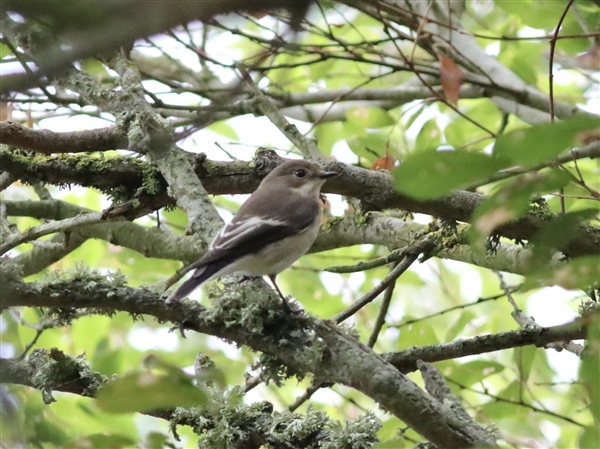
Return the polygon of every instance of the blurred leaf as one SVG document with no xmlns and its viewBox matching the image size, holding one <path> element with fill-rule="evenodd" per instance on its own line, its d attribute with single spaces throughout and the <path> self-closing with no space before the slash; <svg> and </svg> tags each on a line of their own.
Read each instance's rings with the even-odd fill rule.
<svg viewBox="0 0 600 449">
<path fill-rule="evenodd" d="M 382 442 L 378 443 L 373 446 L 373 449 L 402 449 L 406 447 L 407 447 L 407 443 L 405 439 L 395 439 L 390 441 Z"/>
<path fill-rule="evenodd" d="M 10 51 L 9 47 L 4 44 L 0 43 L 0 59 L 2 59 L 5 57 L 14 54 Z"/>
<path fill-rule="evenodd" d="M 481 153 L 463 152 L 458 151 L 454 152 L 420 152 L 409 155 L 394 172 L 396 189 L 405 195 L 422 200 L 430 200 L 442 197 L 455 190 L 483 183 L 504 166 L 501 162 L 487 155 Z"/>
<path fill-rule="evenodd" d="M 472 145 L 482 148 L 491 143 L 495 140 L 483 127 L 490 129 L 497 129 L 500 125 L 502 119 L 502 115 L 495 104 L 488 99 L 465 99 L 461 101 L 461 110 L 470 117 L 474 119 L 475 124 L 453 112 L 448 113 L 453 115 L 451 122 L 444 128 L 443 133 L 446 143 L 455 148 L 460 148 Z"/>
<path fill-rule="evenodd" d="M 514 348 L 513 355 L 514 361 L 519 373 L 519 378 L 522 382 L 526 383 L 529 378 L 534 360 L 538 351 L 535 346 L 524 346 Z"/>
<path fill-rule="evenodd" d="M 117 434 L 93 434 L 82 438 L 70 443 L 69 447 L 74 449 L 81 448 L 103 448 L 118 449 L 135 445 L 136 441 L 126 436 Z"/>
<path fill-rule="evenodd" d="M 468 387 L 492 375 L 500 372 L 504 370 L 504 365 L 495 362 L 482 360 L 476 360 L 461 364 L 457 364 L 447 373 L 447 377 L 463 386 L 467 386 Z"/>
<path fill-rule="evenodd" d="M 583 383 L 588 394 L 590 405 L 590 410 L 595 421 L 597 432 L 600 425 L 600 327 L 600 317 L 596 315 L 588 327 L 588 339 L 582 357 L 582 361 L 579 370 L 579 380 Z M 592 436 L 588 435 L 586 440 Z"/>
<path fill-rule="evenodd" d="M 447 101 L 452 105 L 456 106 L 459 98 L 460 88 L 465 77 L 463 70 L 453 61 L 445 56 L 440 54 L 438 56 L 440 63 L 440 72 L 442 88 Z"/>
<path fill-rule="evenodd" d="M 109 376 L 120 372 L 123 355 L 123 350 L 114 348 L 111 347 L 109 338 L 103 337 L 97 343 L 91 363 L 93 370 Z"/>
<path fill-rule="evenodd" d="M 442 136 L 442 132 L 439 127 L 435 118 L 429 120 L 423 124 L 416 139 L 415 146 L 416 150 L 420 151 L 427 150 L 431 150 L 435 149 L 440 146 L 442 142 L 441 138 Z"/>
<path fill-rule="evenodd" d="M 475 248 L 480 250 L 485 247 L 485 240 L 499 227 L 524 215 L 529 209 L 533 197 L 544 193 L 557 191 L 567 185 L 571 178 L 568 174 L 561 171 L 556 170 L 550 172 L 529 174 L 518 177 L 512 182 L 478 205 L 473 214 L 472 222 L 473 226 L 469 229 L 469 238 L 471 243 Z"/>
<path fill-rule="evenodd" d="M 545 266 L 532 270 L 527 276 L 522 288 L 523 291 L 544 286 L 557 285 L 570 290 L 581 289 L 585 289 L 598 286 L 600 282 L 600 256 L 590 255 L 572 259 L 566 262 L 562 263 L 558 267 L 552 268 Z"/>
<path fill-rule="evenodd" d="M 288 92 L 306 92 L 311 83 L 310 72 L 308 66 L 298 65 L 299 66 L 289 68 L 273 70 L 269 70 L 267 76 L 273 84 L 283 88 Z M 279 53 L 273 62 L 274 65 L 280 64 L 284 65 L 291 64 L 299 64 L 299 56 L 295 55 L 286 54 Z M 258 48 L 251 51 L 253 51 L 255 55 L 259 53 Z"/>
<path fill-rule="evenodd" d="M 384 155 L 386 151 L 387 141 L 387 136 L 377 133 L 369 133 L 365 135 L 355 135 L 347 139 L 347 143 L 353 153 L 362 158 L 367 159 L 371 164 L 380 157 Z"/>
<path fill-rule="evenodd" d="M 487 418 L 496 422 L 502 419 L 509 418 L 517 418 L 526 416 L 529 412 L 528 410 L 516 403 L 512 403 L 492 400 L 488 402 L 481 407 L 481 411 Z M 500 398 L 509 401 L 518 401 L 522 392 L 522 386 L 519 381 L 513 381 L 496 395 Z"/>
<path fill-rule="evenodd" d="M 518 1 L 498 1 L 494 3 L 508 13 L 517 16 L 524 23 L 534 28 L 547 29 L 553 29 L 556 25 L 556 17 L 560 17 L 564 9 L 564 5 L 560 2 L 541 2 L 537 0 L 522 0 Z"/>
<path fill-rule="evenodd" d="M 542 53 L 545 44 L 541 43 L 535 43 L 530 41 L 524 42 L 516 42 L 512 41 L 503 43 L 503 51 L 499 54 L 498 59 L 510 69 L 527 84 L 536 85 L 542 66 L 548 63 L 542 57 Z"/>
<path fill-rule="evenodd" d="M 533 251 L 532 264 L 535 265 L 545 264 L 555 251 L 561 251 L 572 239 L 575 235 L 575 228 L 585 221 L 595 216 L 599 212 L 595 209 L 584 209 L 584 210 L 569 212 L 559 215 L 551 222 L 543 226 L 530 240 L 533 245 Z"/>
<path fill-rule="evenodd" d="M 583 449 L 596 449 L 600 447 L 600 425 L 592 425 L 584 428 L 581 433 L 579 440 L 578 448 Z"/>
<path fill-rule="evenodd" d="M 344 128 L 341 121 L 335 121 L 333 122 L 320 123 L 316 126 L 315 133 L 315 137 L 317 140 L 319 147 L 324 154 L 330 155 L 334 144 L 343 139 L 345 136 L 343 132 Z"/>
<path fill-rule="evenodd" d="M 427 321 L 420 321 L 405 326 L 400 329 L 400 336 L 397 341 L 399 345 L 399 349 L 417 346 L 433 345 L 441 343 L 431 323 Z M 404 322 L 414 319 L 414 317 L 408 315 L 403 317 Z"/>
<path fill-rule="evenodd" d="M 354 125 L 364 128 L 380 128 L 394 124 L 394 120 L 386 110 L 376 107 L 353 107 L 348 110 L 346 114 L 347 120 Z"/>
<path fill-rule="evenodd" d="M 206 127 L 206 129 L 223 136 L 234 141 L 239 141 L 239 137 L 235 129 L 229 124 L 226 121 L 222 120 L 213 123 Z"/>
<path fill-rule="evenodd" d="M 309 68 L 311 75 L 311 79 L 316 80 L 326 78 L 329 73 L 334 70 L 338 62 L 335 58 L 331 58 L 324 61 L 314 64 L 310 65 Z"/>
<path fill-rule="evenodd" d="M 169 439 L 168 435 L 158 432 L 150 432 L 146 435 L 144 449 L 163 449 L 170 446 L 166 443 L 168 443 Z M 176 446 L 171 446 L 174 447 Z"/>
<path fill-rule="evenodd" d="M 101 79 L 109 77 L 109 73 L 105 65 L 99 60 L 95 58 L 88 58 L 81 61 L 80 62 L 81 69 L 88 74 Z"/>
<path fill-rule="evenodd" d="M 455 322 L 451 325 L 446 334 L 446 341 L 451 341 L 455 339 L 463 330 L 466 326 L 468 324 L 475 319 L 477 315 L 470 311 L 464 311 Z"/>
<path fill-rule="evenodd" d="M 28 428 L 28 441 L 32 443 L 36 446 L 42 446 L 42 443 L 50 443 L 62 448 L 67 442 L 69 438 L 65 430 L 59 424 L 52 422 L 44 417 L 44 418 L 30 422 Z"/>
<path fill-rule="evenodd" d="M 156 373 L 149 370 L 142 371 L 132 371 L 120 377 L 104 387 L 98 392 L 97 399 L 98 406 L 105 411 L 115 413 L 143 412 L 180 407 L 190 407 L 202 405 L 206 402 L 206 394 L 197 387 L 193 385 L 191 379 L 182 372 Z"/>
<path fill-rule="evenodd" d="M 600 124 L 599 118 L 586 116 L 577 116 L 560 122 L 535 125 L 526 129 L 520 129 L 498 137 L 494 149 L 494 156 L 502 160 L 509 160 L 513 163 L 525 167 L 533 167 L 540 164 L 552 161 L 557 156 L 574 144 L 577 134 L 582 131 L 597 128 Z"/>
</svg>

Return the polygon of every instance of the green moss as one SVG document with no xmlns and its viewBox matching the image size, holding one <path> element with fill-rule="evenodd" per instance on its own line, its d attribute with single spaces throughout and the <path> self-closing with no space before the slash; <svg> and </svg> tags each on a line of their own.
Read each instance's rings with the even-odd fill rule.
<svg viewBox="0 0 600 449">
<path fill-rule="evenodd" d="M 118 271 L 105 273 L 93 269 L 83 264 L 79 263 L 71 270 L 63 271 L 57 270 L 49 271 L 39 282 L 40 287 L 47 287 L 51 294 L 59 295 L 67 289 L 83 292 L 88 291 L 92 293 L 96 291 L 99 285 L 104 287 L 107 283 L 116 288 L 126 285 L 126 277 L 122 272 Z M 73 320 L 80 318 L 82 315 L 77 309 L 66 307 L 59 308 L 50 308 L 47 314 L 57 320 L 57 326 L 67 326 L 71 324 Z M 86 313 L 104 315 L 110 317 L 114 316 L 116 312 L 113 308 L 89 308 Z"/>
<path fill-rule="evenodd" d="M 595 302 L 600 295 L 600 290 L 593 290 L 589 292 L 590 298 L 597 298 L 593 300 L 582 300 L 578 308 L 579 313 L 582 317 L 591 316 L 599 312 L 600 310 L 600 304 L 597 302 Z"/>
<path fill-rule="evenodd" d="M 248 447 L 261 447 L 270 448 L 289 447 L 311 449 L 371 449 L 378 441 L 376 434 L 381 425 L 372 413 L 368 413 L 353 421 L 347 419 L 344 426 L 338 421 L 330 420 L 324 412 L 316 410 L 309 404 L 305 415 L 286 411 L 281 413 L 274 412 L 272 404 L 265 401 L 247 405 L 241 402 L 241 394 L 232 396 L 227 393 L 223 395 L 214 395 L 206 407 L 191 409 L 178 409 L 172 414 L 171 429 L 175 433 L 176 424 L 189 424 L 200 437 L 198 444 L 202 449 L 244 449 Z"/>
<path fill-rule="evenodd" d="M 95 396 L 98 389 L 107 382 L 107 378 L 100 374 L 92 371 L 83 354 L 75 357 L 66 354 L 56 348 L 47 350 L 35 349 L 28 358 L 28 362 L 34 369 L 33 374 L 31 379 L 34 386 L 42 391 L 45 403 L 55 402 L 50 390 L 71 384 L 83 386 L 82 395 L 91 397 Z"/>
<path fill-rule="evenodd" d="M 138 193 L 144 193 L 150 195 L 155 195 L 159 193 L 164 190 L 164 181 L 163 181 L 158 168 L 156 165 L 138 161 L 139 166 L 142 172 L 142 186 L 138 189 Z"/>
<path fill-rule="evenodd" d="M 47 155 L 21 151 L 3 151 L 2 158 L 8 158 L 8 162 L 20 167 L 20 171 L 24 173 L 21 177 L 24 183 L 32 184 L 49 181 L 40 171 L 40 167 L 45 166 L 52 167 L 53 164 L 58 164 L 61 170 L 71 170 L 75 172 L 81 172 L 91 175 L 108 175 L 114 171 L 116 165 L 132 165 L 139 170 L 141 178 L 141 185 L 134 191 L 125 186 L 98 188 L 116 202 L 128 200 L 136 194 L 155 195 L 159 194 L 165 190 L 166 185 L 158 169 L 155 165 L 139 159 L 116 156 L 108 157 L 103 153 L 83 154 L 71 154 Z M 71 184 L 58 184 L 62 188 L 67 187 Z"/>
</svg>

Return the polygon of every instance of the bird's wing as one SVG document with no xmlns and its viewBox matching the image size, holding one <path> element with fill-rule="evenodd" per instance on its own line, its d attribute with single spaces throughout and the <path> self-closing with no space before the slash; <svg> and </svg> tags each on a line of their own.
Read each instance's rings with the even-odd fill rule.
<svg viewBox="0 0 600 449">
<path fill-rule="evenodd" d="M 251 200 L 260 202 L 261 198 L 251 197 L 240 209 L 232 221 L 223 227 L 216 236 L 211 244 L 207 253 L 192 265 L 196 270 L 188 280 L 184 282 L 174 294 L 169 298 L 168 302 L 176 301 L 186 296 L 197 287 L 237 259 L 256 252 L 268 245 L 305 230 L 319 217 L 319 205 L 316 201 L 311 205 L 304 203 L 295 204 L 293 200 L 287 202 L 287 209 L 284 213 L 281 203 L 258 209 L 260 215 L 246 213 Z M 284 221 L 276 217 L 284 217 L 286 212 L 288 218 Z"/>
<path fill-rule="evenodd" d="M 268 245 L 300 232 L 309 225 L 313 220 L 300 227 L 296 225 L 292 226 L 278 220 L 258 217 L 250 217 L 246 219 L 233 221 L 221 229 L 211 244 L 208 253 L 198 262 L 202 265 L 211 264 L 217 261 L 226 260 L 233 260 L 258 251 Z"/>
</svg>

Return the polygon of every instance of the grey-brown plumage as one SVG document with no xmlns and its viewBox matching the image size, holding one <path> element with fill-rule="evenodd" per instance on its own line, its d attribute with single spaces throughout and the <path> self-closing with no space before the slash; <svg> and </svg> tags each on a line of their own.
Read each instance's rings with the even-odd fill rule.
<svg viewBox="0 0 600 449">
<path fill-rule="evenodd" d="M 270 276 L 279 293 L 285 301 L 275 282 L 275 276 L 290 266 L 310 248 L 317 236 L 321 220 L 320 189 L 327 178 L 337 175 L 337 173 L 323 171 L 316 165 L 303 160 L 286 161 L 274 169 L 261 183 L 258 188 L 242 206 L 229 224 L 222 228 L 212 242 L 207 253 L 194 264 L 195 271 L 167 301 L 174 302 L 186 296 L 203 283 L 221 276 L 234 273 L 250 276 Z"/>
</svg>

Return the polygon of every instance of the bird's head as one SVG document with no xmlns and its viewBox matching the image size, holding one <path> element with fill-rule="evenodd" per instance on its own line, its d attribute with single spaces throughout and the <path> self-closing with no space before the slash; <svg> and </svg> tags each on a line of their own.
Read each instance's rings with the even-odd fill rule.
<svg viewBox="0 0 600 449">
<path fill-rule="evenodd" d="M 301 160 L 293 160 L 284 162 L 278 166 L 265 177 L 261 184 L 278 185 L 283 189 L 291 189 L 306 196 L 317 197 L 321 187 L 327 178 L 337 176 L 338 172 L 329 171 L 325 171 L 315 164 Z M 281 194 L 286 194 L 283 190 Z"/>
</svg>

